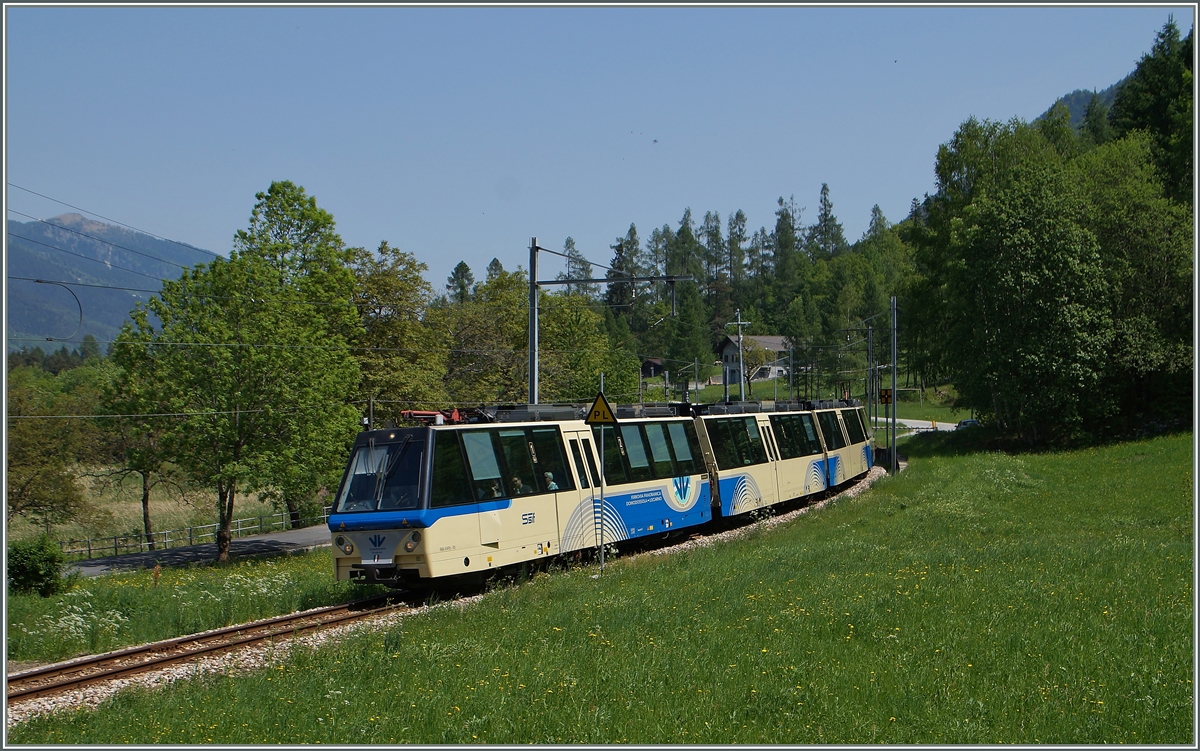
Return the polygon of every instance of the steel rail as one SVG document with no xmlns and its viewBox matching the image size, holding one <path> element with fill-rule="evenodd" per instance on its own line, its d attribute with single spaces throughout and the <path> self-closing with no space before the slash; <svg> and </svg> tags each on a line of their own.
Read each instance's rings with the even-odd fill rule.
<svg viewBox="0 0 1200 751">
<path fill-rule="evenodd" d="M 8 702 L 63 692 L 86 684 L 110 680 L 193 659 L 208 654 L 235 649 L 244 646 L 364 618 L 407 606 L 386 603 L 394 596 L 385 595 L 340 605 L 295 613 L 148 644 L 45 666 L 6 676 Z M 371 603 L 382 603 L 372 608 Z"/>
</svg>

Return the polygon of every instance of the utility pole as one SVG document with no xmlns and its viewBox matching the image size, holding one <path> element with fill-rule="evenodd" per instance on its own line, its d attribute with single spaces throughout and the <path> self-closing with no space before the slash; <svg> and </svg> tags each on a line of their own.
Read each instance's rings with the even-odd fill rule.
<svg viewBox="0 0 1200 751">
<path fill-rule="evenodd" d="M 606 483 L 604 474 L 605 462 L 605 440 L 604 431 L 606 426 L 601 423 L 600 428 L 601 433 L 599 442 L 600 446 L 600 486 L 599 511 L 596 516 L 597 530 L 600 552 L 600 573 L 603 573 L 605 558 L 603 527 L 604 504 Z M 600 394 L 602 397 L 604 390 L 604 372 L 600 372 Z"/>
<path fill-rule="evenodd" d="M 528 330 L 529 372 L 528 397 L 531 405 L 538 405 L 538 291 L 540 286 L 600 283 L 606 284 L 648 281 L 665 281 L 671 285 L 673 305 L 672 315 L 674 315 L 674 283 L 678 281 L 693 281 L 693 277 L 670 275 L 665 276 L 637 277 L 631 276 L 612 279 L 573 279 L 537 280 L 538 260 L 537 254 L 539 250 L 566 257 L 561 253 L 538 247 L 536 236 L 530 239 L 529 286 L 529 326 Z"/>
<path fill-rule="evenodd" d="M 891 371 L 892 385 L 891 424 L 890 428 L 891 432 L 890 442 L 891 446 L 891 462 L 893 475 L 898 471 L 898 461 L 896 447 L 896 430 L 897 384 L 896 364 L 897 360 L 897 308 L 896 297 L 892 296 L 891 301 L 891 354 L 892 364 Z"/>
<path fill-rule="evenodd" d="M 873 327 L 868 323 L 867 342 L 868 340 L 868 378 L 866 392 L 868 418 L 872 431 L 874 430 L 873 399 L 875 384 L 875 375 L 873 353 Z"/>
<path fill-rule="evenodd" d="M 739 401 L 744 401 L 744 389 L 745 379 L 743 355 L 743 341 L 742 328 L 752 322 L 743 322 L 741 319 L 740 307 L 736 312 L 737 322 L 726 324 L 727 327 L 736 325 L 738 328 L 738 361 L 739 383 Z"/>
<path fill-rule="evenodd" d="M 538 248 L 537 237 L 532 237 L 530 243 L 529 278 L 530 282 L 529 297 L 529 337 L 528 394 L 529 404 L 534 405 L 538 404 L 538 375 L 539 361 L 538 344 L 539 340 L 538 331 L 538 309 L 537 254 Z"/>
</svg>

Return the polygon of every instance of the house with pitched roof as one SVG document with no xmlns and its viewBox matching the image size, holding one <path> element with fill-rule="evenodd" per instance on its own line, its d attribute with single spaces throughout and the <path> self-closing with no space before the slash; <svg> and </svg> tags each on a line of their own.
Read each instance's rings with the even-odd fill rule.
<svg viewBox="0 0 1200 751">
<path fill-rule="evenodd" d="M 738 384 L 740 377 L 737 336 L 725 336 L 717 348 L 717 352 L 726 384 Z M 768 360 L 775 360 L 785 357 L 790 349 L 786 336 L 756 335 L 742 335 L 743 349 L 751 342 L 755 344 L 768 352 Z"/>
</svg>

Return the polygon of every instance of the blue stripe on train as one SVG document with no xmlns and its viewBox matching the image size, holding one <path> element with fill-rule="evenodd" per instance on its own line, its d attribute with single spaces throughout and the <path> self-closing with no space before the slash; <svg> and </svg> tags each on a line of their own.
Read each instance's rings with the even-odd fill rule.
<svg viewBox="0 0 1200 751">
<path fill-rule="evenodd" d="M 711 497 L 708 482 L 701 482 L 696 499 L 686 510 L 681 511 L 668 505 L 660 488 L 652 488 L 631 493 L 616 494 L 606 491 L 605 505 L 609 513 L 618 517 L 626 539 L 661 533 L 671 529 L 697 525 L 709 520 L 710 516 Z M 675 483 L 676 496 L 687 494 L 687 483 Z"/>
<path fill-rule="evenodd" d="M 442 518 L 508 509 L 512 504 L 511 498 L 492 501 L 433 509 L 402 511 L 386 511 L 331 514 L 328 521 L 330 532 L 379 529 L 410 528 L 427 528 Z"/>
<path fill-rule="evenodd" d="M 845 478 L 840 476 L 839 469 L 841 466 L 841 457 L 834 455 L 830 455 L 826 461 L 826 479 L 827 487 L 832 487 L 840 483 Z"/>
</svg>

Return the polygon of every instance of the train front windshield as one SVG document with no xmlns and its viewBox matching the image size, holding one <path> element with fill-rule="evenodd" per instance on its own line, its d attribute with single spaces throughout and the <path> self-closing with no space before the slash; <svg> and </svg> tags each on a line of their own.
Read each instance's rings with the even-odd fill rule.
<svg viewBox="0 0 1200 751">
<path fill-rule="evenodd" d="M 420 479 L 425 447 L 425 431 L 418 429 L 389 442 L 373 442 L 355 447 L 334 511 L 338 513 L 366 511 L 410 510 L 420 509 Z"/>
</svg>

